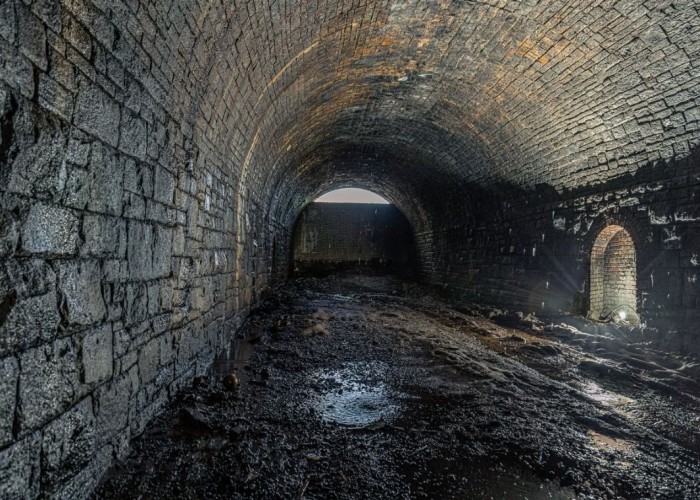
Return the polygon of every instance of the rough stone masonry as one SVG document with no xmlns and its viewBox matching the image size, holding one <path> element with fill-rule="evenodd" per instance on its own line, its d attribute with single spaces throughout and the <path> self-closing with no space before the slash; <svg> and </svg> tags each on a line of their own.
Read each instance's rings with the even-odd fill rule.
<svg viewBox="0 0 700 500">
<path fill-rule="evenodd" d="M 545 313 L 588 310 L 590 252 L 598 233 L 613 222 L 627 229 L 636 247 L 637 310 L 644 325 L 658 328 L 652 339 L 697 351 L 700 343 L 695 325 L 700 317 L 700 152 L 700 7 L 695 0 L 658 1 L 354 0 L 274 1 L 0 0 L 0 497 L 84 498 L 111 462 L 127 454 L 129 442 L 193 375 L 202 371 L 271 281 L 285 277 L 294 222 L 306 204 L 334 184 L 370 187 L 397 205 L 408 218 L 416 237 L 424 281 L 455 295 Z"/>
</svg>

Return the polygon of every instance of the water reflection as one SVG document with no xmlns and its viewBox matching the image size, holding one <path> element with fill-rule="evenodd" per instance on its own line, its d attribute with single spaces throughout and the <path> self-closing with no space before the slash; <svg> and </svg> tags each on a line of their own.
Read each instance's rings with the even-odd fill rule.
<svg viewBox="0 0 700 500">
<path fill-rule="evenodd" d="M 311 381 L 320 387 L 320 393 L 311 397 L 311 403 L 323 420 L 349 426 L 365 426 L 380 421 L 389 422 L 396 414 L 399 409 L 397 398 L 392 392 L 385 382 L 387 368 L 385 363 L 377 362 L 353 362 L 336 369 L 326 369 L 317 371 L 311 374 Z"/>
</svg>

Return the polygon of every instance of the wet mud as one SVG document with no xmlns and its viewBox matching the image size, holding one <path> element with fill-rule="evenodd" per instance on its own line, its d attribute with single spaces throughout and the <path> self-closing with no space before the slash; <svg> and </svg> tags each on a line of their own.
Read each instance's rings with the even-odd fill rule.
<svg viewBox="0 0 700 500">
<path fill-rule="evenodd" d="M 273 291 L 207 373 L 202 375 L 133 443 L 131 456 L 108 472 L 94 498 L 577 498 L 700 498 L 700 365 L 697 358 L 658 351 L 635 337 L 635 330 L 611 326 L 604 328 L 581 321 L 551 320 L 439 300 L 417 286 L 382 276 L 346 276 L 295 280 Z"/>
</svg>

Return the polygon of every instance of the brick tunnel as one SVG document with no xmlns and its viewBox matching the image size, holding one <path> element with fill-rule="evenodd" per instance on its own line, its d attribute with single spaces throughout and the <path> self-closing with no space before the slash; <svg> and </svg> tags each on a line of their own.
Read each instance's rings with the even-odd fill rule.
<svg viewBox="0 0 700 500">
<path fill-rule="evenodd" d="M 0 498 L 697 498 L 700 495 L 700 6 L 695 0 L 0 0 Z M 307 278 L 294 272 L 294 233 L 316 198 L 334 188 L 361 187 L 385 197 L 400 221 L 400 233 L 383 233 L 392 221 L 371 227 L 412 258 L 396 258 L 412 275 L 355 268 Z M 342 388 L 368 386 L 362 397 L 386 395 L 371 422 L 338 422 L 321 395 L 310 404 L 305 398 L 334 382 Z M 253 348 L 245 370 L 227 362 Z M 367 378 L 344 387 L 346 373 Z"/>
</svg>

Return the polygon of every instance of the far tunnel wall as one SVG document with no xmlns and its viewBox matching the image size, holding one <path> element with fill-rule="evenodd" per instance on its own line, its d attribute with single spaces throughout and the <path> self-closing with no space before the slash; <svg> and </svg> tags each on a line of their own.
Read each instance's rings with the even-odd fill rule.
<svg viewBox="0 0 700 500">
<path fill-rule="evenodd" d="M 293 240 L 293 252 L 294 270 L 301 273 L 353 269 L 399 272 L 409 274 L 416 270 L 415 243 L 409 223 L 399 209 L 392 205 L 340 203 L 311 203 L 303 211 L 296 225 Z"/>
</svg>

